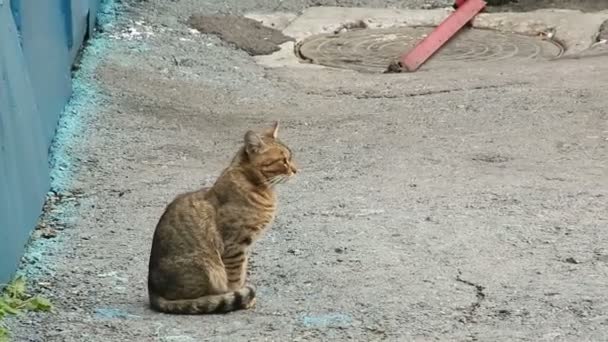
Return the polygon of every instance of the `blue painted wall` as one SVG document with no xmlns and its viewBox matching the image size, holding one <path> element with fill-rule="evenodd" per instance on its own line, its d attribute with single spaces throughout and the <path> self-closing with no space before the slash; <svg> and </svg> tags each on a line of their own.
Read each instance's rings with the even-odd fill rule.
<svg viewBox="0 0 608 342">
<path fill-rule="evenodd" d="M 48 152 L 59 117 L 71 94 L 71 66 L 79 51 L 86 36 L 92 34 L 99 3 L 103 0 L 0 0 L 0 283 L 5 283 L 16 269 L 28 238 L 38 219 L 49 185 Z"/>
</svg>

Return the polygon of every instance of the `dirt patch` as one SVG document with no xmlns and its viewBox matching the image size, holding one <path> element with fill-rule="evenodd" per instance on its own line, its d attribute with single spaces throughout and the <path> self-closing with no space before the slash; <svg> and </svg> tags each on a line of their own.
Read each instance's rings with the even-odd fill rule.
<svg viewBox="0 0 608 342">
<path fill-rule="evenodd" d="M 232 44 L 253 56 L 258 55 L 267 55 L 279 50 L 279 45 L 288 41 L 292 41 L 293 38 L 286 36 L 277 30 L 263 26 L 260 22 L 245 17 L 232 15 L 215 15 L 211 16 L 205 15 L 194 15 L 189 18 L 188 23 L 191 27 L 203 33 L 218 35 L 223 40 Z"/>
<path fill-rule="evenodd" d="M 487 2 L 490 6 L 487 9 L 488 12 L 507 12 L 511 11 L 516 12 L 523 12 L 546 8 L 570 9 L 575 10 L 580 10 L 584 12 L 593 12 L 608 9 L 608 0 L 579 0 L 575 1 L 569 0 L 496 0 Z"/>
</svg>

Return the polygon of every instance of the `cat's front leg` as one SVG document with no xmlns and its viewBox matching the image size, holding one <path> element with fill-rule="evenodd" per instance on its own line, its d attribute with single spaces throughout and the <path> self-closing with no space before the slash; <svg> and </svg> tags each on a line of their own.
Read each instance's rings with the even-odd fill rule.
<svg viewBox="0 0 608 342">
<path fill-rule="evenodd" d="M 233 250 L 225 254 L 222 258 L 226 272 L 228 282 L 228 286 L 229 290 L 236 290 L 241 288 L 245 285 L 247 269 L 248 258 L 247 251 L 243 249 L 239 249 L 237 250 Z"/>
</svg>

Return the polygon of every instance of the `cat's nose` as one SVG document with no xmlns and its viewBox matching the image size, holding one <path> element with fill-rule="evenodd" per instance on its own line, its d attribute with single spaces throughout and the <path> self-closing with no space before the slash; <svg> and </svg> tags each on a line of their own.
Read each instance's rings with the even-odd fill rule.
<svg viewBox="0 0 608 342">
<path fill-rule="evenodd" d="M 292 170 L 293 174 L 295 174 L 299 171 L 298 170 L 295 165 L 291 165 L 291 172 Z"/>
</svg>

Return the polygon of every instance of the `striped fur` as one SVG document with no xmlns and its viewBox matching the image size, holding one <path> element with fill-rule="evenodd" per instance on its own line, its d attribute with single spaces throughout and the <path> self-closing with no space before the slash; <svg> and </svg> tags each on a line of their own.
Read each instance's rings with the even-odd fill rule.
<svg viewBox="0 0 608 342">
<path fill-rule="evenodd" d="M 191 315 L 198 314 L 225 313 L 241 309 L 247 309 L 255 304 L 255 289 L 251 286 L 246 286 L 236 291 L 213 295 L 208 295 L 193 299 L 168 300 L 156 295 L 150 295 L 150 301 L 152 308 L 160 312 L 179 314 L 186 314 Z"/>
<path fill-rule="evenodd" d="M 212 187 L 179 195 L 167 206 L 155 229 L 149 263 L 148 284 L 149 300 L 152 308 L 162 312 L 180 314 L 218 313 L 253 307 L 255 301 L 255 292 L 252 286 L 246 284 L 248 259 L 251 247 L 273 221 L 276 209 L 275 185 L 285 182 L 297 173 L 291 150 L 277 139 L 278 123 L 273 128 L 260 135 L 251 131 L 246 133 L 243 145 L 230 164 L 222 173 Z"/>
</svg>

